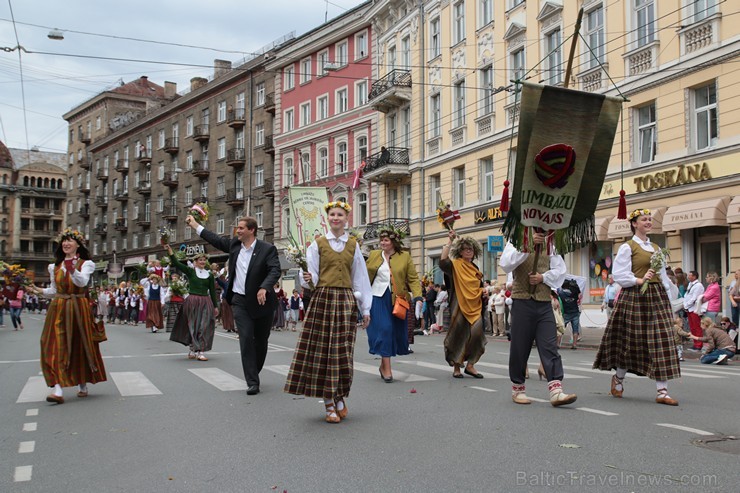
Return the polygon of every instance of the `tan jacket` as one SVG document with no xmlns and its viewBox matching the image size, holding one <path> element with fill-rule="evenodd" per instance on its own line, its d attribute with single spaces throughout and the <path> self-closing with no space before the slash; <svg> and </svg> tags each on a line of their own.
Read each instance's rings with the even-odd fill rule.
<svg viewBox="0 0 740 493">
<path fill-rule="evenodd" d="M 395 296 L 399 295 L 408 300 L 408 292 L 412 292 L 412 299 L 422 296 L 419 277 L 411 258 L 410 253 L 406 251 L 402 251 L 393 254 L 390 258 L 390 267 L 392 274 L 394 287 L 392 295 L 392 303 L 395 303 Z M 372 285 L 378 270 L 383 263 L 382 250 L 372 250 L 366 262 L 370 282 Z"/>
</svg>

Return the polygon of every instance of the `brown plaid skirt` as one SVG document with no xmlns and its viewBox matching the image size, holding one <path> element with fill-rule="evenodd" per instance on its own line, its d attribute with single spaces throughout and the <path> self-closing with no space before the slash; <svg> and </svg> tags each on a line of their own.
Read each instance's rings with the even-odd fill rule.
<svg viewBox="0 0 740 493">
<path fill-rule="evenodd" d="M 640 285 L 622 289 L 608 322 L 594 363 L 593 368 L 607 371 L 618 368 L 624 368 L 629 372 L 655 380 L 664 381 L 680 377 L 680 369 L 673 332 L 672 314 L 668 297 L 663 286 L 658 283 L 650 283 L 646 293 L 640 294 Z"/>
<path fill-rule="evenodd" d="M 319 287 L 312 294 L 310 307 L 304 321 L 284 389 L 287 393 L 331 400 L 349 395 L 353 377 L 353 358 L 358 310 L 352 289 L 329 287 Z"/>
</svg>

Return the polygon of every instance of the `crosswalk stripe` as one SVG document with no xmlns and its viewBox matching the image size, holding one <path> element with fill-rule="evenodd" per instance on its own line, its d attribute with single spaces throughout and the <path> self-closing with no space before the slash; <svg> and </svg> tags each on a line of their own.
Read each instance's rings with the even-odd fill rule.
<svg viewBox="0 0 740 493">
<path fill-rule="evenodd" d="M 211 385 L 222 391 L 239 391 L 247 389 L 246 381 L 217 368 L 199 368 L 197 369 L 189 369 L 189 371 Z"/>
<path fill-rule="evenodd" d="M 617 413 L 599 410 L 585 407 L 578 407 L 577 410 L 603 415 L 608 416 L 618 416 L 619 414 Z"/>
<path fill-rule="evenodd" d="M 289 365 L 267 365 L 269 366 L 264 366 L 264 369 L 268 370 L 281 375 L 286 376 L 287 376 L 289 371 L 290 367 Z"/>
<path fill-rule="evenodd" d="M 39 376 L 29 377 L 16 402 L 17 403 L 42 402 L 45 401 L 46 397 L 49 393 L 49 389 L 46 385 L 44 378 Z"/>
<path fill-rule="evenodd" d="M 483 387 L 475 386 L 470 386 L 467 388 L 479 390 L 492 393 L 495 392 L 497 392 L 497 390 Z"/>
<path fill-rule="evenodd" d="M 157 395 L 163 394 L 141 371 L 133 371 L 131 372 L 110 372 L 111 377 L 122 396 L 134 396 Z"/>
<path fill-rule="evenodd" d="M 434 378 L 428 377 L 415 374 L 411 374 L 395 369 L 392 372 L 394 380 L 407 382 L 430 381 L 437 380 Z M 369 365 L 369 364 L 354 362 L 354 369 L 361 372 L 376 376 L 380 376 L 377 366 Z"/>
<path fill-rule="evenodd" d="M 433 369 L 440 370 L 447 372 L 452 373 L 452 367 L 448 365 L 444 365 L 435 363 L 431 363 L 420 361 L 406 361 L 400 360 L 399 363 L 409 364 L 414 365 L 425 368 L 429 368 Z M 498 379 L 508 379 L 508 376 L 503 376 L 489 373 L 485 373 L 484 376 L 485 378 Z"/>
<path fill-rule="evenodd" d="M 32 473 L 33 465 L 28 465 L 26 466 L 17 466 L 14 471 L 14 482 L 23 482 L 30 481 L 32 477 Z"/>
<path fill-rule="evenodd" d="M 656 423 L 657 426 L 660 426 L 679 430 L 697 434 L 699 435 L 708 436 L 714 435 L 714 433 L 694 428 L 678 425 L 667 423 Z"/>
<path fill-rule="evenodd" d="M 503 369 L 508 371 L 508 365 L 488 363 L 482 362 L 480 361 L 476 363 L 476 366 L 490 367 L 492 368 Z M 589 379 L 590 377 L 579 375 L 569 374 L 565 376 L 568 379 Z M 538 367 L 530 365 L 529 368 L 532 375 L 536 374 Z M 488 376 L 488 374 L 485 375 Z"/>
</svg>

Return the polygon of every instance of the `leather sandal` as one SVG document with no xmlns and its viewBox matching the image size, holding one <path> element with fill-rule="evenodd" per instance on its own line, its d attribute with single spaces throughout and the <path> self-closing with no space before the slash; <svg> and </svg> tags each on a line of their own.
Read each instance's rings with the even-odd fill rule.
<svg viewBox="0 0 740 493">
<path fill-rule="evenodd" d="M 62 396 L 58 396 L 54 394 L 51 394 L 46 397 L 46 401 L 51 403 L 62 404 L 64 403 L 64 397 Z"/>
<path fill-rule="evenodd" d="M 346 418 L 348 414 L 348 410 L 347 405 L 343 398 L 341 398 L 335 401 L 335 406 L 337 416 L 341 419 L 346 419 Z M 338 403 L 340 402 L 344 403 L 343 404 L 343 408 L 339 409 Z"/>
<path fill-rule="evenodd" d="M 335 404 L 333 402 L 330 404 L 325 404 L 326 414 L 326 423 L 339 423 L 341 420 L 336 410 Z"/>
<path fill-rule="evenodd" d="M 622 398 L 623 390 L 624 390 L 623 383 L 623 379 L 618 378 L 616 375 L 612 375 L 610 393 L 613 397 Z M 617 390 L 617 385 L 622 385 L 622 390 Z"/>
<path fill-rule="evenodd" d="M 82 398 L 87 397 L 88 395 L 88 391 L 86 390 L 84 391 L 78 391 L 77 393 L 77 397 Z"/>
<path fill-rule="evenodd" d="M 677 406 L 679 405 L 678 401 L 670 397 L 668 393 L 667 389 L 659 389 L 657 395 L 656 399 L 656 403 L 672 406 Z"/>
</svg>

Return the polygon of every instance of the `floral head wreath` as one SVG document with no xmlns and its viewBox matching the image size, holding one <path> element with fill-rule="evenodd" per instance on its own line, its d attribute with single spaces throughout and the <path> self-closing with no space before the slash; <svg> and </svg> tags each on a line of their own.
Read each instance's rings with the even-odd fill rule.
<svg viewBox="0 0 740 493">
<path fill-rule="evenodd" d="M 386 237 L 401 244 L 406 235 L 405 233 L 391 225 L 388 225 L 380 227 L 377 234 L 379 238 Z"/>
<path fill-rule="evenodd" d="M 71 229 L 72 228 L 67 228 L 63 230 L 58 239 L 58 243 L 60 243 L 66 239 L 73 239 L 83 246 L 86 244 L 85 237 L 80 231 Z"/>
<path fill-rule="evenodd" d="M 474 252 L 474 258 L 481 257 L 483 252 L 480 243 L 470 236 L 465 236 L 463 237 L 458 237 L 453 243 L 450 249 L 449 256 L 454 259 L 463 257 L 460 255 L 464 245 L 468 245 L 472 247 Z"/>
<path fill-rule="evenodd" d="M 630 222 L 643 215 L 650 215 L 651 213 L 650 209 L 636 209 L 629 214 L 628 219 Z"/>
<path fill-rule="evenodd" d="M 341 201 L 333 201 L 325 204 L 324 208 L 327 213 L 330 209 L 335 208 L 340 208 L 344 209 L 347 213 L 351 212 L 352 208 L 351 207 L 348 203 Z"/>
</svg>

